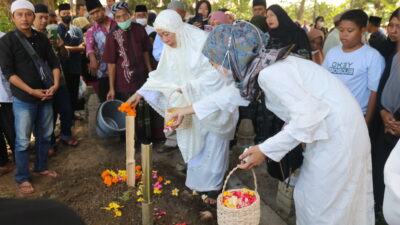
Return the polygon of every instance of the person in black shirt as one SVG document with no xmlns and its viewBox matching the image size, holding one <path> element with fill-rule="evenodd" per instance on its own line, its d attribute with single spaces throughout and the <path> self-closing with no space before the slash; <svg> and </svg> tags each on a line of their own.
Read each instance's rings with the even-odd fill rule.
<svg viewBox="0 0 400 225">
<path fill-rule="evenodd" d="M 195 16 L 189 19 L 188 23 L 193 25 L 199 28 L 204 30 L 204 25 L 207 25 L 208 23 L 209 16 L 211 13 L 212 7 L 211 9 L 211 4 L 209 1 L 205 0 L 202 0 L 197 2 L 195 12 L 196 13 Z"/>
<path fill-rule="evenodd" d="M 387 37 L 386 36 L 382 31 L 380 28 L 382 18 L 374 16 L 370 16 L 369 19 L 367 29 L 367 31 L 372 34 L 371 35 L 368 42 L 370 46 L 378 50 L 379 46 L 380 46 L 385 42 Z"/>
<path fill-rule="evenodd" d="M 381 211 L 383 203 L 385 188 L 384 179 L 384 168 L 387 160 L 392 150 L 400 139 L 400 111 L 399 104 L 400 100 L 399 89 L 400 84 L 399 79 L 399 70 L 400 26 L 400 7 L 394 11 L 389 19 L 388 34 L 388 38 L 386 42 L 385 56 L 386 62 L 386 67 L 381 78 L 377 93 L 376 102 L 378 114 L 373 133 L 375 140 L 372 144 L 372 158 L 373 186 L 376 211 Z"/>
<path fill-rule="evenodd" d="M 80 77 L 82 73 L 82 63 L 81 54 L 84 53 L 85 49 L 83 41 L 83 33 L 81 29 L 71 24 L 71 8 L 69 4 L 60 4 L 58 8 L 61 21 L 58 26 L 58 34 L 65 44 L 65 47 L 70 51 L 70 56 L 60 60 L 63 69 L 64 75 L 70 96 L 71 104 L 73 111 L 78 109 L 79 87 L 80 81 Z"/>
<path fill-rule="evenodd" d="M 15 148 L 16 171 L 15 176 L 18 191 L 24 194 L 30 194 L 34 192 L 32 185 L 29 180 L 30 176 L 29 169 L 29 153 L 28 148 L 32 131 L 35 136 L 35 147 L 36 157 L 33 175 L 57 178 L 58 174 L 54 171 L 47 170 L 47 156 L 50 145 L 50 141 L 53 128 L 53 109 L 50 101 L 57 90 L 59 86 L 59 78 L 60 74 L 59 63 L 52 49 L 52 47 L 47 37 L 43 34 L 32 29 L 32 25 L 35 17 L 34 12 L 34 6 L 29 2 L 25 0 L 17 0 L 11 4 L 12 19 L 17 29 L 8 33 L 0 39 L 0 67 L 2 68 L 3 74 L 11 83 L 11 90 L 14 97 L 13 104 L 13 111 L 16 119 L 14 124 L 16 133 Z M 16 35 L 20 35 L 28 41 L 36 52 L 39 57 L 51 68 L 55 84 L 46 90 L 33 61 Z"/>
</svg>

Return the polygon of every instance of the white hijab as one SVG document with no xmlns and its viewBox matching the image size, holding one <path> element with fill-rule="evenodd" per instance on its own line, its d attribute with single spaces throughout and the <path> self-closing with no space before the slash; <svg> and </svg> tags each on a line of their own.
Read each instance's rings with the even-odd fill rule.
<svg viewBox="0 0 400 225">
<path fill-rule="evenodd" d="M 149 74 L 149 78 L 139 91 L 145 99 L 160 115 L 164 116 L 166 108 L 177 107 L 185 107 L 208 97 L 223 89 L 228 91 L 227 93 L 234 93 L 241 98 L 233 84 L 224 81 L 202 53 L 203 46 L 207 40 L 208 33 L 194 26 L 184 23 L 179 15 L 174 10 L 163 10 L 157 17 L 154 23 L 155 29 L 160 29 L 176 34 L 177 46 L 175 49 L 165 44 L 157 69 Z M 235 129 L 237 117 L 236 112 L 238 110 L 234 108 L 226 111 L 218 111 L 200 121 L 196 116 L 192 116 L 192 125 L 190 129 L 180 130 L 177 131 L 177 141 L 184 160 L 187 162 L 191 159 L 199 154 L 203 146 L 206 133 L 212 132 L 224 138 L 232 138 Z M 178 87 L 182 90 L 184 94 L 173 93 Z M 167 107 L 167 100 L 171 94 L 171 101 Z M 161 95 L 154 97 L 154 91 Z M 146 95 L 149 90 L 152 94 Z M 229 95 L 226 99 L 233 96 Z"/>
</svg>

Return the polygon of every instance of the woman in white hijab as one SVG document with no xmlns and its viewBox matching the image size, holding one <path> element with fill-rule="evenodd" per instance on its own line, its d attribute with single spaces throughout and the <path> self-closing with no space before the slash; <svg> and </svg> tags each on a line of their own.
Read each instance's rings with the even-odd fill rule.
<svg viewBox="0 0 400 225">
<path fill-rule="evenodd" d="M 238 117 L 237 106 L 241 105 L 245 106 L 249 103 L 242 99 L 232 80 L 222 79 L 201 51 L 207 38 L 207 33 L 191 25 L 183 23 L 181 18 L 174 10 L 165 10 L 160 13 L 153 24 L 165 45 L 157 70 L 150 73 L 147 81 L 140 90 L 127 101 L 134 104 L 142 97 L 163 117 L 167 108 L 177 107 L 196 112 L 196 116 L 193 116 L 190 128 L 182 130 L 177 130 L 177 141 L 184 160 L 188 165 L 186 184 L 189 188 L 201 192 L 206 192 L 209 197 L 206 203 L 214 203 L 218 193 L 222 187 L 223 178 L 228 167 L 229 142 L 233 137 Z M 226 101 L 232 101 L 232 108 L 220 108 Z M 211 105 L 217 106 L 212 113 L 203 113 Z M 190 105 L 194 107 L 185 107 Z"/>
</svg>

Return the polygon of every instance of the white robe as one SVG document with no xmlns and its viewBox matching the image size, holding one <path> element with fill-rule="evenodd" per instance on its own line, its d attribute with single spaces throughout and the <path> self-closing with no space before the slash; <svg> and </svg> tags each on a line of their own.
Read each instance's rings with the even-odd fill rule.
<svg viewBox="0 0 400 225">
<path fill-rule="evenodd" d="M 181 18 L 174 10 L 165 10 L 159 14 L 154 24 L 155 28 L 165 30 L 176 34 L 177 47 L 175 49 L 165 44 L 160 61 L 156 70 L 151 72 L 148 79 L 138 92 L 142 95 L 149 104 L 162 116 L 167 108 L 188 106 L 192 104 L 196 114 L 192 116 L 192 123 L 190 128 L 177 131 L 177 143 L 182 154 L 184 161 L 188 163 L 188 167 L 186 184 L 189 188 L 199 191 L 211 191 L 221 189 L 223 179 L 228 163 L 229 142 L 233 137 L 238 117 L 238 106 L 244 106 L 249 103 L 242 99 L 238 90 L 234 85 L 233 80 L 224 79 L 211 65 L 208 59 L 200 52 L 209 34 L 191 25 L 183 23 Z M 182 89 L 182 94 L 174 93 L 175 89 Z M 227 108 L 223 106 L 229 101 L 232 106 Z"/>
<path fill-rule="evenodd" d="M 386 185 L 383 206 L 383 212 L 386 222 L 390 225 L 400 225 L 400 140 L 392 151 L 386 163 L 384 171 L 384 180 Z"/>
<path fill-rule="evenodd" d="M 304 159 L 299 178 L 294 193 L 297 221 L 297 225 L 375 225 L 371 165 L 370 142 L 367 127 L 359 105 L 348 89 L 335 77 L 323 68 L 311 61 L 289 56 L 289 57 L 270 66 L 261 71 L 258 80 L 260 86 L 265 93 L 266 107 L 288 124 L 283 130 L 260 145 L 262 152 L 270 158 L 279 162 L 288 152 L 300 143 L 306 143 L 307 147 L 304 153 Z"/>
</svg>

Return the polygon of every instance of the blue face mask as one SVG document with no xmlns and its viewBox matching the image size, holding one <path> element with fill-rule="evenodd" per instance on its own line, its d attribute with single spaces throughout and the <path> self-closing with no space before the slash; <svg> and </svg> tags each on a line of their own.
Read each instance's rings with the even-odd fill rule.
<svg viewBox="0 0 400 225">
<path fill-rule="evenodd" d="M 123 22 L 119 22 L 118 25 L 121 29 L 126 30 L 131 26 L 132 21 L 129 19 L 128 20 Z"/>
</svg>

